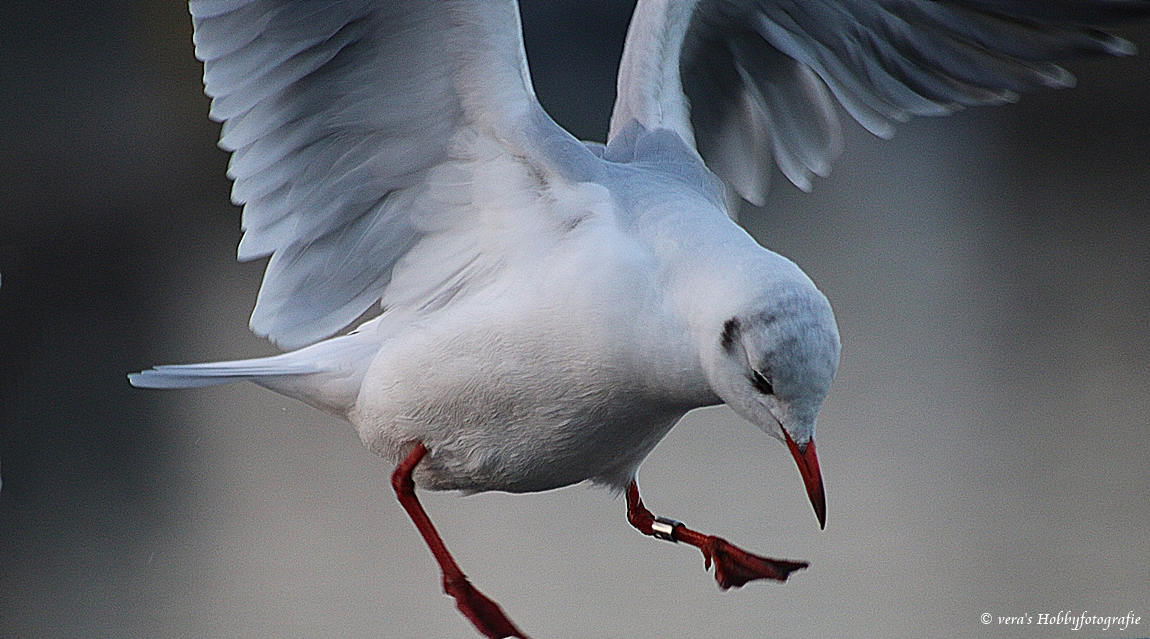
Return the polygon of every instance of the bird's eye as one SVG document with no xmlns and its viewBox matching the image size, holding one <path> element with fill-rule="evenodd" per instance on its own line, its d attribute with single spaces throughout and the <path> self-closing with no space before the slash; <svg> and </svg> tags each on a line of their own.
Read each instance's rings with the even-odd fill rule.
<svg viewBox="0 0 1150 639">
<path fill-rule="evenodd" d="M 773 395 L 774 393 L 773 387 L 770 381 L 762 374 L 759 371 L 753 370 L 751 381 L 753 386 L 760 392 L 766 395 Z"/>
</svg>

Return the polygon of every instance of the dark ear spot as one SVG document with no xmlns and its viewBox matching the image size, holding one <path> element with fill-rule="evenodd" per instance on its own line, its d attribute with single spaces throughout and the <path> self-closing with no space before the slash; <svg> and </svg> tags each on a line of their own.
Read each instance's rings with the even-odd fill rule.
<svg viewBox="0 0 1150 639">
<path fill-rule="evenodd" d="M 720 343 L 723 350 L 729 354 L 734 350 L 735 342 L 738 339 L 741 328 L 740 321 L 736 318 L 731 318 L 725 322 L 722 330 Z"/>
</svg>

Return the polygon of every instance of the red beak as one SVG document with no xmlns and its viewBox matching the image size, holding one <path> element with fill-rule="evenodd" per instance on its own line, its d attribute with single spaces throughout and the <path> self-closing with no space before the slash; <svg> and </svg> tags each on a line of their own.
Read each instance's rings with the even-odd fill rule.
<svg viewBox="0 0 1150 639">
<path fill-rule="evenodd" d="M 787 446 L 795 459 L 820 526 L 825 529 L 826 505 L 824 490 L 813 438 L 801 446 L 795 443 L 787 431 L 782 428 Z"/>
</svg>

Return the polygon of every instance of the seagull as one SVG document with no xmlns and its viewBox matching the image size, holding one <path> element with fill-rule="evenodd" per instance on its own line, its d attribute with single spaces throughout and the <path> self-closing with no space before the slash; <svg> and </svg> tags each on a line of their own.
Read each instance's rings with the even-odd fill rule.
<svg viewBox="0 0 1150 639">
<path fill-rule="evenodd" d="M 232 200 L 243 207 L 240 261 L 270 257 L 249 326 L 286 352 L 267 358 L 187 365 L 165 365 L 128 376 L 137 388 L 186 388 L 246 380 L 348 420 L 369 449 L 396 464 L 391 480 L 399 501 L 430 548 L 458 610 L 486 637 L 527 637 L 496 604 L 474 587 L 449 553 L 414 490 L 534 492 L 590 481 L 625 495 L 629 523 L 645 535 L 697 547 L 723 590 L 763 579 L 782 581 L 808 563 L 763 557 L 646 509 L 636 476 L 643 459 L 689 410 L 723 403 L 785 445 L 794 459 L 820 526 L 825 527 L 826 502 L 814 437 L 817 417 L 839 365 L 840 339 L 831 304 L 795 263 L 760 246 L 736 221 L 742 201 L 763 205 L 773 167 L 803 191 L 826 174 L 843 145 L 837 108 L 884 139 L 911 116 L 942 116 L 970 106 L 1009 103 L 1029 89 L 1072 86 L 1074 78 L 1056 63 L 1081 55 L 1132 55 L 1133 44 L 1096 29 L 1150 14 L 1148 0 L 639 0 L 627 35 L 606 145 L 576 140 L 551 119 L 533 95 L 516 0 L 191 0 L 195 44 L 214 121 L 223 122 L 220 146 L 231 153 Z"/>
</svg>

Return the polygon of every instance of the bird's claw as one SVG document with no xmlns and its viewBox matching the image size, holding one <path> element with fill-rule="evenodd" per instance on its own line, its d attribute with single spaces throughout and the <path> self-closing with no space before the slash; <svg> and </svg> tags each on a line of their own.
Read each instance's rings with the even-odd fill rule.
<svg viewBox="0 0 1150 639">
<path fill-rule="evenodd" d="M 456 599 L 458 610 L 483 634 L 490 639 L 502 639 L 508 637 L 523 639 L 530 639 L 518 629 L 505 614 L 497 603 L 487 597 L 471 584 L 465 576 L 454 578 L 444 578 L 444 592 Z"/>
<path fill-rule="evenodd" d="M 715 568 L 715 579 L 722 590 L 741 587 L 751 581 L 759 579 L 770 579 L 784 582 L 792 572 L 808 567 L 809 563 L 766 558 L 743 550 L 719 537 L 709 536 L 700 547 L 705 559 L 705 567 L 709 570 L 713 561 Z"/>
</svg>

